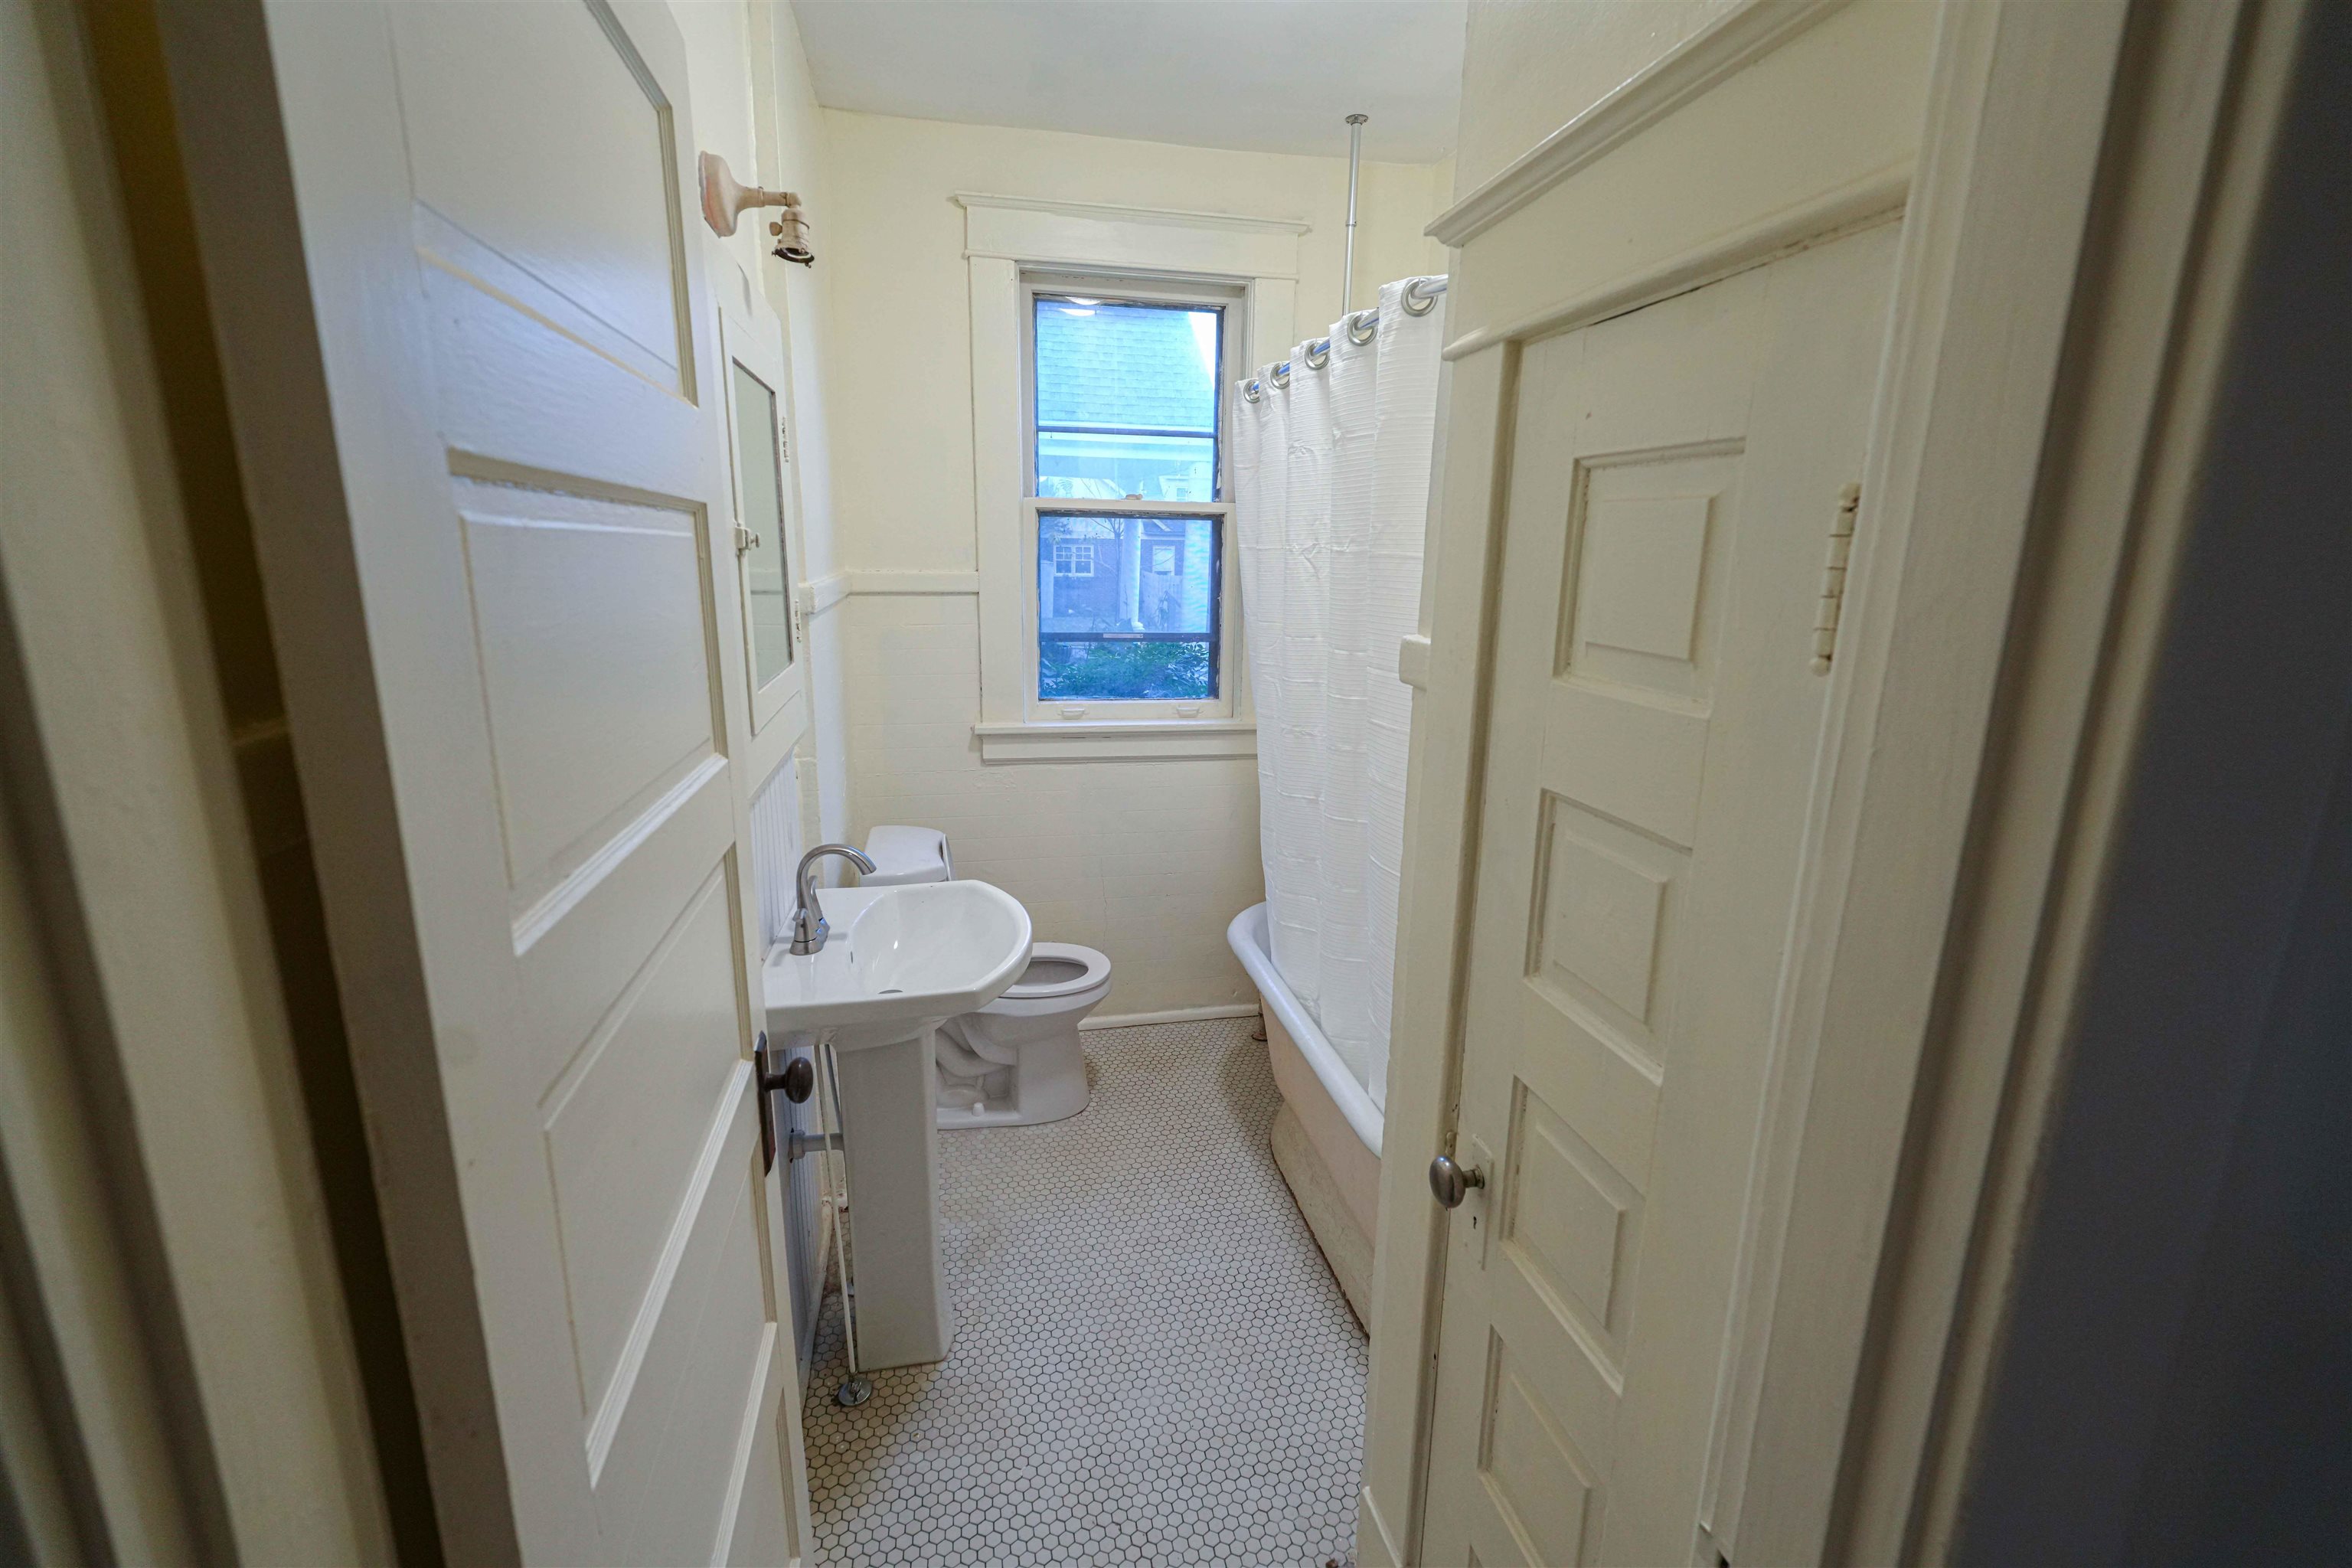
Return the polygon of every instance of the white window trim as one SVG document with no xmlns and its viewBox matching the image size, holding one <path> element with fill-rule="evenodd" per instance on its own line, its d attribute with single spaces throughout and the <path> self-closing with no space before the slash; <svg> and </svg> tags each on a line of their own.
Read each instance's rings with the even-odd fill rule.
<svg viewBox="0 0 2352 1568">
<path fill-rule="evenodd" d="M 1177 716 L 1169 703 L 1038 704 L 1035 699 L 1035 507 L 1028 496 L 1030 464 L 1024 272 L 1050 271 L 1122 276 L 1144 289 L 1151 282 L 1219 284 L 1239 290 L 1244 363 L 1225 366 L 1228 382 L 1287 352 L 1295 312 L 1297 238 L 1308 226 L 1297 221 L 959 194 L 966 216 L 970 286 L 982 664 L 982 720 L 974 728 L 984 762 L 1167 759 L 1255 756 L 1255 727 L 1244 655 L 1229 500 L 1215 503 L 1115 503 L 1127 511 L 1209 512 L 1224 517 L 1221 700 L 1200 704 L 1199 717 Z M 1086 503 L 1055 500 L 1048 510 L 1086 510 Z M 1076 719 L 1061 716 L 1065 705 L 1086 710 Z"/>
</svg>

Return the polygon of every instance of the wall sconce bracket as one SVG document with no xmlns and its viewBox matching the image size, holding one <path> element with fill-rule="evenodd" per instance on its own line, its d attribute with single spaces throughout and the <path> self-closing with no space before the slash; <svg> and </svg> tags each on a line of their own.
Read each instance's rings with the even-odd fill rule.
<svg viewBox="0 0 2352 1568">
<path fill-rule="evenodd" d="M 808 222 L 798 194 L 744 185 L 735 178 L 722 156 L 704 151 L 698 160 L 703 216 L 714 233 L 724 238 L 736 233 L 741 213 L 756 207 L 780 207 L 778 217 L 768 224 L 769 233 L 777 242 L 773 252 L 780 259 L 813 266 L 814 256 L 808 244 Z"/>
</svg>

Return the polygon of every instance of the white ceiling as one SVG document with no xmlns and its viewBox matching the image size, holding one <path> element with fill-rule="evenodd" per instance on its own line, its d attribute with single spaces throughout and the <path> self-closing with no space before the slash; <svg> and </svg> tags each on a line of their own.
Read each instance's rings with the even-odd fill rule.
<svg viewBox="0 0 2352 1568">
<path fill-rule="evenodd" d="M 795 7 L 819 101 L 830 107 L 941 121 L 1045 129 L 1192 145 L 1345 156 L 1347 112 L 1366 111 L 1365 157 L 1393 162 L 1433 163 L 1454 150 L 1466 0 L 797 0 Z"/>
</svg>

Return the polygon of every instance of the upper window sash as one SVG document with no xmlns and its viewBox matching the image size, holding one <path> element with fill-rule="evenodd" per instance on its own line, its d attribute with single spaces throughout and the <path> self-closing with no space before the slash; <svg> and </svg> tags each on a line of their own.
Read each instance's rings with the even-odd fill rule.
<svg viewBox="0 0 2352 1568">
<path fill-rule="evenodd" d="M 1041 497 L 1038 461 L 1040 434 L 1177 438 L 1212 441 L 1211 497 L 1223 499 L 1230 484 L 1230 437 L 1223 407 L 1224 384 L 1244 362 L 1245 289 L 1226 280 L 1160 276 L 1085 274 L 1072 271 L 1024 268 L 1020 276 L 1019 345 L 1023 450 L 1019 460 L 1024 497 L 1060 504 L 1112 498 Z M 1037 313 L 1040 300 L 1084 300 L 1108 306 L 1129 305 L 1217 311 L 1217 355 L 1210 384 L 1211 422 L 1208 426 L 1118 426 L 1038 419 Z"/>
</svg>

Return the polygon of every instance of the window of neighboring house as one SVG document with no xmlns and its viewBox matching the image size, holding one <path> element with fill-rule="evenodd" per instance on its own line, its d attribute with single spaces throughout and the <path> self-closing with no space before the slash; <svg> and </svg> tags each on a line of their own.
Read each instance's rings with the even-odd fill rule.
<svg viewBox="0 0 2352 1568">
<path fill-rule="evenodd" d="M 1225 666 L 1223 552 L 1229 514 L 1221 392 L 1239 302 L 1232 289 L 1073 280 L 1038 276 L 1027 280 L 1029 480 L 1036 563 L 1034 698 L 1046 702 L 1150 702 L 1185 705 L 1220 700 L 1232 688 Z"/>
</svg>

